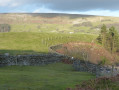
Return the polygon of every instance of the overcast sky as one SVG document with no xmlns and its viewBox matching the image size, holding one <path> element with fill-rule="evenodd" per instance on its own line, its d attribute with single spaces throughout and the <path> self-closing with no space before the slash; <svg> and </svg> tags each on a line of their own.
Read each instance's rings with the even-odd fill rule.
<svg viewBox="0 0 119 90">
<path fill-rule="evenodd" d="M 119 0 L 0 0 L 0 13 L 63 13 L 80 14 L 86 14 L 95 15 L 112 16 L 118 16 L 119 18 Z"/>
</svg>

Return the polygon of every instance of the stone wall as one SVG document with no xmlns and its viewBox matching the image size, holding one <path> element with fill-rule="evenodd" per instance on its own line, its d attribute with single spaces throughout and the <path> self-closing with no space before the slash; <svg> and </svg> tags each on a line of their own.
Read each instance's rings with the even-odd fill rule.
<svg viewBox="0 0 119 90">
<path fill-rule="evenodd" d="M 115 75 L 119 74 L 119 66 L 108 66 L 110 65 L 106 66 L 103 66 L 91 63 L 92 62 L 87 62 L 83 60 L 78 60 L 80 59 L 73 58 L 69 56 L 64 55 L 64 56 L 68 58 L 69 61 L 70 59 L 73 63 L 73 68 L 78 71 L 87 72 L 88 72 L 92 73 L 96 75 L 96 77 L 104 76 L 108 77 L 109 76 L 117 76 Z M 49 50 L 51 53 L 55 53 L 59 55 L 63 55 L 64 54 L 61 54 L 55 51 L 57 49 L 61 48 L 62 46 L 62 44 L 54 46 L 53 46 L 49 48 Z"/>
<path fill-rule="evenodd" d="M 64 55 L 57 52 L 54 50 L 61 48 L 61 45 L 55 45 L 57 46 L 53 46 L 49 48 L 50 53 L 46 54 L 34 55 L 21 55 L 13 56 L 6 53 L 5 55 L 0 55 L 0 66 L 4 66 L 19 65 L 30 65 L 34 66 L 39 65 L 43 65 L 52 63 L 61 62 L 61 60 L 66 59 L 73 62 L 73 66 L 75 70 L 85 72 L 89 72 L 95 74 L 96 74 L 97 77 L 102 76 L 114 76 L 118 74 L 119 74 L 119 67 L 115 66 L 117 67 L 107 66 L 99 66 L 99 65 L 88 62 L 81 60 L 76 59 L 69 56 Z"/>
<path fill-rule="evenodd" d="M 56 45 L 49 47 L 49 52 L 51 53 L 55 53 L 56 54 L 65 56 L 66 55 L 56 52 L 56 50 L 62 48 L 62 44 L 58 44 L 60 45 Z"/>
<path fill-rule="evenodd" d="M 34 55 L 19 55 L 15 56 L 9 55 L 0 55 L 0 66 L 13 65 L 40 65 L 53 63 L 58 62 L 60 62 L 64 57 L 65 56 L 56 54 L 52 53 L 54 54 L 49 53 L 49 54 Z"/>
<path fill-rule="evenodd" d="M 96 75 L 96 77 L 100 77 L 104 76 L 102 77 L 107 76 L 105 77 L 116 76 L 118 73 L 119 75 L 119 67 L 117 66 L 112 66 L 114 65 L 110 66 L 112 65 L 106 65 L 104 66 L 91 63 L 87 61 L 88 62 L 81 60 L 75 60 L 74 59 L 73 66 L 75 70 L 84 72 L 88 72 L 92 73 Z"/>
</svg>

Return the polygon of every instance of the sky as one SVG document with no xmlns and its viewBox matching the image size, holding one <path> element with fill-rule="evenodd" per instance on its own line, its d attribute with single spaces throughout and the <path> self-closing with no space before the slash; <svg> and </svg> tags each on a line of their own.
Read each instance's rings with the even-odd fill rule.
<svg viewBox="0 0 119 90">
<path fill-rule="evenodd" d="M 93 15 L 110 16 L 115 16 L 119 17 L 119 0 L 0 0 L 0 13 L 60 13 L 77 14 L 84 14 Z"/>
</svg>

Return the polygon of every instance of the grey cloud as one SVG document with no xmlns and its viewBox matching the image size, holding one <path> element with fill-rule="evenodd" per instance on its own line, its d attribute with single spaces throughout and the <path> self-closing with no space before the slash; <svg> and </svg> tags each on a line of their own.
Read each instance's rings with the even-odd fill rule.
<svg viewBox="0 0 119 90">
<path fill-rule="evenodd" d="M 13 0 L 20 3 L 23 5 L 26 4 L 33 5 L 31 4 L 38 6 L 36 7 L 40 7 L 41 5 L 50 8 L 48 9 L 63 11 L 85 11 L 97 9 L 110 10 L 119 10 L 119 0 L 21 0 L 17 1 L 19 0 Z"/>
</svg>

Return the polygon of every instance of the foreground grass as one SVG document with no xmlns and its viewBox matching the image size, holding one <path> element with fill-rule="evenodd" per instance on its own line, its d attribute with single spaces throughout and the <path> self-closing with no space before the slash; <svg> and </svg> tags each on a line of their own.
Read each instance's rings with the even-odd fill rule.
<svg viewBox="0 0 119 90">
<path fill-rule="evenodd" d="M 40 66 L 13 66 L 1 67 L 0 70 L 0 90 L 6 90 L 10 89 L 15 90 L 64 90 L 68 87 L 73 87 L 81 82 L 85 80 L 88 80 L 95 77 L 91 74 L 83 72 L 78 72 L 74 71 L 71 65 L 64 64 L 60 63 L 57 63 L 48 65 Z"/>
<path fill-rule="evenodd" d="M 96 35 L 86 34 L 66 34 L 50 33 L 43 33 L 27 32 L 20 32 L 14 33 L 16 32 L 12 32 L 8 33 L 0 33 L 0 54 L 8 53 L 13 54 L 35 54 L 46 53 L 48 52 L 48 48 L 53 45 L 61 44 L 62 43 L 81 41 L 86 42 L 90 42 L 96 38 L 97 37 Z"/>
<path fill-rule="evenodd" d="M 94 79 L 93 79 L 86 81 L 82 82 L 80 85 L 76 85 L 75 89 L 72 90 L 119 90 L 119 75 L 111 77 L 101 77 Z"/>
</svg>

